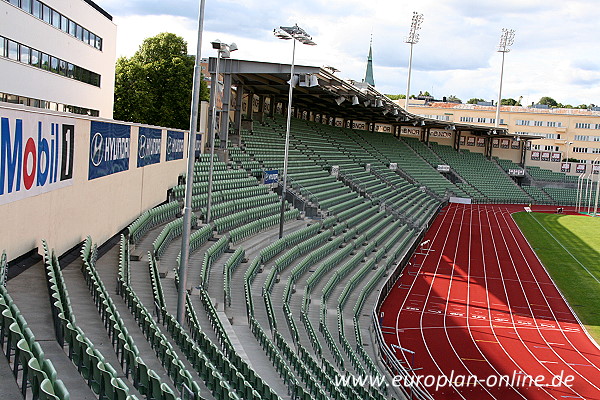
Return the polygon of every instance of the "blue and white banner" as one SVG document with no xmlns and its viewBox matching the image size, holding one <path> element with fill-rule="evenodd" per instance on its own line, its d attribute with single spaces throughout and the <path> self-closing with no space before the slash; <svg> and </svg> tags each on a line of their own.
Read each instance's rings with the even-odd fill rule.
<svg viewBox="0 0 600 400">
<path fill-rule="evenodd" d="M 174 131 L 168 130 L 167 133 L 166 156 L 166 161 L 178 160 L 183 159 L 184 149 L 184 132 L 178 131 Z"/>
<path fill-rule="evenodd" d="M 144 127 L 140 127 L 138 135 L 138 148 L 137 167 L 139 168 L 148 165 L 160 163 L 162 130 L 158 129 Z"/>
<path fill-rule="evenodd" d="M 277 183 L 279 178 L 278 171 L 279 170 L 272 170 L 268 171 L 264 171 L 264 184 L 266 184 Z"/>
<path fill-rule="evenodd" d="M 129 169 L 130 150 L 130 126 L 118 124 L 96 121 L 91 121 L 90 136 L 89 167 L 88 179 L 90 180 L 120 172 L 125 171 Z"/>
<path fill-rule="evenodd" d="M 74 148 L 74 124 L 72 119 L 48 115 L 38 114 L 14 110 L 0 110 L 0 205 L 54 190 L 72 184 Z"/>
</svg>

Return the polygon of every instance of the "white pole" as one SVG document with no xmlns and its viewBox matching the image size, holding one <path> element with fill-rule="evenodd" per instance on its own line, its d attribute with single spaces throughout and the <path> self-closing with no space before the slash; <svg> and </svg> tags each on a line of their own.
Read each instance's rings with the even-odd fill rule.
<svg viewBox="0 0 600 400">
<path fill-rule="evenodd" d="M 582 178 L 584 174 L 580 174 L 578 178 L 577 187 L 577 192 L 576 207 L 576 211 L 579 212 L 580 212 L 581 195 L 582 195 L 581 191 L 582 185 Z"/>
<path fill-rule="evenodd" d="M 210 84 L 214 86 L 214 95 L 213 106 L 211 114 L 210 134 L 211 146 L 208 187 L 207 204 L 206 223 L 210 223 L 211 217 L 211 210 L 212 192 L 214 168 L 214 154 L 215 134 L 217 123 L 216 110 L 217 106 L 217 102 L 216 100 L 219 88 L 219 64 L 221 53 L 221 49 L 219 49 L 217 53 L 215 80 L 215 82 Z"/>
<path fill-rule="evenodd" d="M 590 211 L 591 205 L 591 192 L 590 181 L 591 183 L 593 177 L 592 173 L 590 173 L 587 180 L 586 187 L 586 196 L 587 206 L 586 211 L 588 214 L 591 210 Z"/>
<path fill-rule="evenodd" d="M 413 43 L 410 43 L 410 53 L 409 58 L 408 73 L 407 86 L 405 104 L 405 110 L 408 111 L 409 105 L 409 96 L 411 80 L 412 67 L 413 49 Z"/>
<path fill-rule="evenodd" d="M 185 191 L 183 232 L 182 233 L 181 255 L 179 269 L 178 273 L 179 277 L 179 282 L 177 308 L 177 320 L 180 324 L 184 324 L 185 306 L 185 295 L 187 288 L 187 267 L 189 260 L 189 243 L 191 230 L 192 208 L 193 173 L 194 173 L 195 145 L 200 98 L 201 78 L 201 67 L 200 63 L 204 15 L 205 0 L 200 0 L 198 18 L 197 46 L 196 53 L 194 72 L 190 118 L 190 126 L 188 140 L 188 157 L 186 187 Z"/>
<path fill-rule="evenodd" d="M 600 191 L 600 170 L 599 170 L 597 175 L 596 186 L 596 193 L 594 207 L 593 216 L 595 217 L 597 216 L 598 206 L 599 197 Z M 596 165 L 599 165 L 600 167 L 600 162 Z M 593 171 L 593 164 L 592 166 L 592 173 Z"/>
<path fill-rule="evenodd" d="M 495 127 L 497 128 L 499 127 L 500 117 L 500 110 L 502 94 L 503 78 L 504 65 L 505 57 L 505 53 L 503 50 L 502 54 L 501 73 L 500 78 L 500 82 L 498 98 L 496 110 L 495 123 Z"/>
<path fill-rule="evenodd" d="M 279 238 L 283 237 L 284 218 L 287 177 L 289 145 L 289 140 L 291 125 L 291 115 L 294 77 L 295 55 L 296 40 L 294 37 L 293 42 L 292 62 L 291 65 L 288 99 L 285 145 L 284 156 L 284 168 L 282 181 L 281 202 L 279 234 Z"/>
</svg>

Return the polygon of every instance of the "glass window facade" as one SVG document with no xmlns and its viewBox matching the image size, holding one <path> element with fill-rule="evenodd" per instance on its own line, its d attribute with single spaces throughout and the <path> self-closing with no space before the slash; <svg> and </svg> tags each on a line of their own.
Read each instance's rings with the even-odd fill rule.
<svg viewBox="0 0 600 400">
<path fill-rule="evenodd" d="M 3 0 L 15 6 L 53 26 L 95 48 L 102 51 L 102 39 L 80 25 L 38 0 Z"/>
<path fill-rule="evenodd" d="M 99 87 L 101 84 L 101 75 L 70 63 L 66 61 L 6 38 L 0 36 L 0 57 L 6 58 L 36 67 Z"/>
</svg>

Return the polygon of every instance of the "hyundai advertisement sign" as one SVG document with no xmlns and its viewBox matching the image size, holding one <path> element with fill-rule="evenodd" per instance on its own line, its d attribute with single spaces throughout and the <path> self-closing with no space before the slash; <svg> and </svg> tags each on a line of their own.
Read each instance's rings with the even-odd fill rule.
<svg viewBox="0 0 600 400">
<path fill-rule="evenodd" d="M 184 132 L 168 130 L 167 132 L 166 155 L 166 161 L 178 160 L 183 159 L 184 149 Z"/>
<path fill-rule="evenodd" d="M 74 126 L 71 119 L 48 115 L 33 115 L 14 110 L 2 110 L 0 114 L 0 205 L 54 190 L 72 184 L 74 148 Z"/>
<path fill-rule="evenodd" d="M 89 167 L 88 179 L 90 180 L 120 172 L 125 171 L 129 169 L 130 150 L 130 126 L 98 121 L 91 121 L 90 136 Z"/>
<path fill-rule="evenodd" d="M 138 137 L 138 148 L 137 167 L 139 168 L 148 165 L 160 163 L 162 130 L 158 129 L 144 127 L 140 127 Z"/>
</svg>

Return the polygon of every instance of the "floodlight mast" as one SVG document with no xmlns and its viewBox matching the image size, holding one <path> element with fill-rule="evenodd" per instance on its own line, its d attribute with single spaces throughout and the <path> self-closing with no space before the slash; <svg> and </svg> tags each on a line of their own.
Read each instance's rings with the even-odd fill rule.
<svg viewBox="0 0 600 400">
<path fill-rule="evenodd" d="M 209 169 L 209 174 L 207 200 L 207 207 L 205 224 L 211 222 L 212 189 L 213 185 L 214 163 L 215 132 L 217 126 L 216 107 L 217 109 L 216 98 L 218 92 L 219 78 L 219 67 L 221 58 L 229 58 L 232 51 L 238 50 L 237 44 L 233 43 L 229 45 L 218 40 L 211 42 L 212 47 L 217 50 L 217 55 L 215 71 L 215 82 L 211 82 L 211 86 L 214 85 L 214 90 L 210 91 L 213 95 L 211 101 L 212 106 L 211 115 L 211 122 L 209 131 L 211 147 Z M 228 123 L 227 116 L 223 116 L 221 113 L 221 123 Z"/>
<path fill-rule="evenodd" d="M 409 96 L 411 80 L 412 67 L 413 49 L 413 45 L 418 43 L 420 37 L 418 33 L 421 27 L 424 18 L 423 15 L 418 13 L 414 10 L 410 29 L 410 31 L 404 42 L 410 44 L 410 50 L 408 70 L 407 89 L 406 91 L 405 108 L 408 112 L 409 102 Z"/>
<path fill-rule="evenodd" d="M 181 258 L 178 272 L 179 280 L 177 308 L 177 320 L 180 324 L 184 324 L 185 307 L 187 287 L 187 268 L 190 250 L 189 243 L 191 231 L 192 207 L 192 197 L 196 134 L 198 122 L 198 111 L 200 100 L 201 76 L 201 49 L 204 18 L 205 0 L 200 0 L 198 16 L 197 43 L 193 82 L 191 107 L 190 118 L 190 126 L 188 138 L 188 159 L 184 206 L 183 212 L 184 216 L 181 249 Z"/>
<path fill-rule="evenodd" d="M 498 128 L 500 120 L 500 110 L 502 94 L 503 75 L 504 71 L 504 66 L 505 54 L 510 51 L 510 46 L 512 46 L 514 42 L 515 33 L 515 29 L 509 29 L 503 28 L 497 52 L 503 53 L 502 54 L 501 72 L 500 79 L 500 85 L 499 89 L 498 100 L 496 108 L 495 127 Z"/>
<path fill-rule="evenodd" d="M 280 239 L 283 235 L 286 190 L 289 149 L 289 142 L 291 123 L 292 95 L 293 95 L 294 78 L 295 56 L 296 40 L 303 44 L 314 46 L 316 44 L 310 35 L 296 24 L 292 27 L 282 27 L 274 30 L 274 35 L 280 39 L 285 40 L 293 40 L 292 62 L 291 64 L 289 86 L 285 143 L 284 158 L 284 168 L 282 180 L 281 203 L 279 233 L 279 237 Z"/>
</svg>

